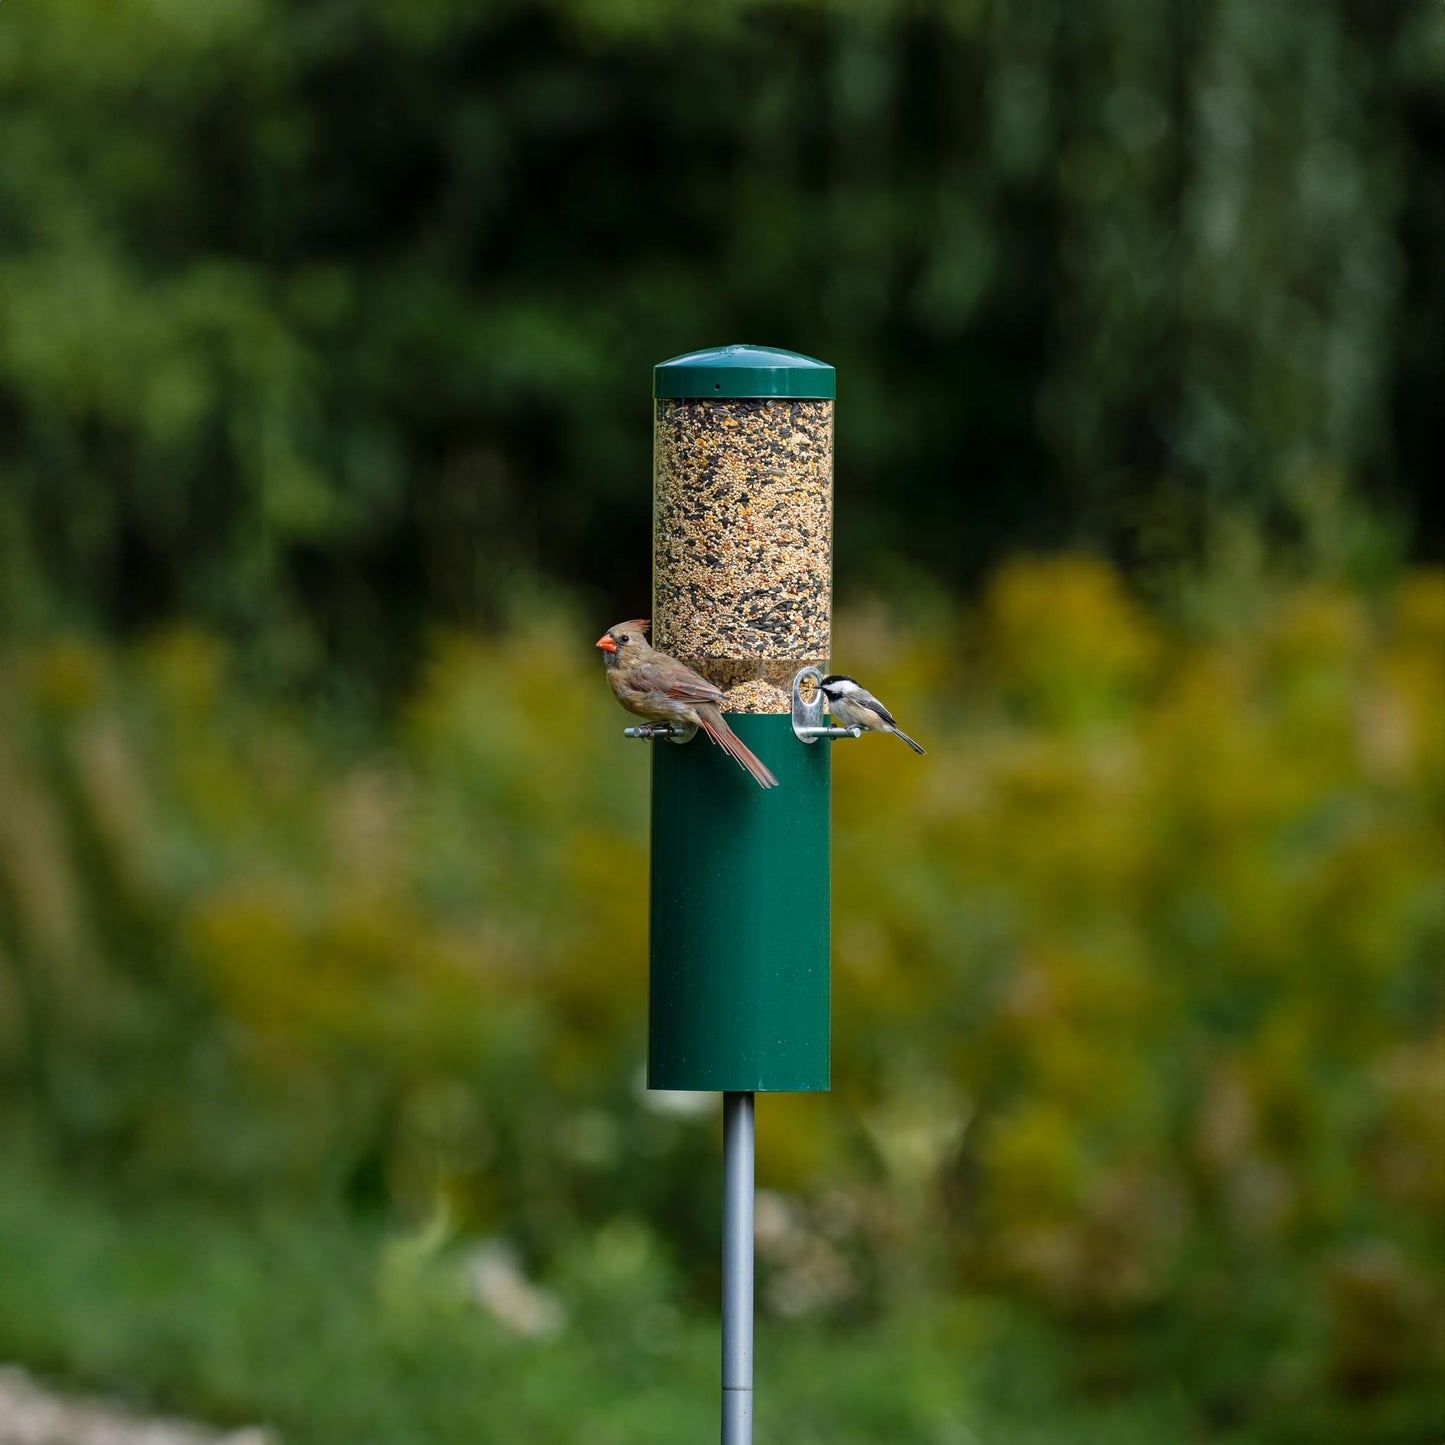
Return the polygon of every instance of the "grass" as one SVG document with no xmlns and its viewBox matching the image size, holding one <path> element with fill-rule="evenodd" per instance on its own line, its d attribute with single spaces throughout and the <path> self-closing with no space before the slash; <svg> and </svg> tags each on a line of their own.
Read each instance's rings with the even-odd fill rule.
<svg viewBox="0 0 1445 1445">
<path fill-rule="evenodd" d="M 122 1208 L 23 1158 L 9 1158 L 0 1179 L 0 1353 L 62 1383 L 217 1422 L 269 1422 L 289 1445 L 671 1445 L 715 1439 L 718 1349 L 715 1319 L 678 1312 L 662 1273 L 627 1225 L 580 1244 L 557 1284 L 570 1314 L 567 1329 L 548 1341 L 518 1339 L 484 1314 L 460 1288 L 455 1248 L 392 1239 L 342 1219 L 258 1219 L 252 1224 L 172 1207 Z M 1015 1334 L 1008 1346 L 988 1310 L 932 1309 L 865 1328 L 833 1331 L 810 1325 L 763 1323 L 757 1340 L 758 1445 L 1156 1445 L 1200 1438 L 1184 1403 L 1167 1396 L 1078 1411 L 1060 1394 L 1046 1341 Z"/>
</svg>

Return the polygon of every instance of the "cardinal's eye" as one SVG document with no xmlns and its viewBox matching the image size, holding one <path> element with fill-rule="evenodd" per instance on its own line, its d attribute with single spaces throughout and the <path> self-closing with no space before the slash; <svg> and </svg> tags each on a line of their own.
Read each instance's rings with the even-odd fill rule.
<svg viewBox="0 0 1445 1445">
<path fill-rule="evenodd" d="M 630 639 L 628 635 L 622 634 L 617 636 L 617 641 L 618 641 L 624 644 L 628 643 Z"/>
</svg>

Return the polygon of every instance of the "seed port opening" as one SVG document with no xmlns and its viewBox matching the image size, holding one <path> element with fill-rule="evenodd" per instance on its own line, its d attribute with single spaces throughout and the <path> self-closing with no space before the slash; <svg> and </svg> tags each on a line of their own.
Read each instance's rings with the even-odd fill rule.
<svg viewBox="0 0 1445 1445">
<path fill-rule="evenodd" d="M 812 744 L 821 739 L 834 740 L 842 738 L 856 739 L 862 736 L 862 729 L 857 726 L 844 727 L 825 724 L 824 719 L 827 709 L 827 700 L 821 686 L 823 673 L 817 668 L 811 666 L 802 669 L 794 676 L 793 687 L 792 727 L 796 737 L 805 744 Z"/>
</svg>

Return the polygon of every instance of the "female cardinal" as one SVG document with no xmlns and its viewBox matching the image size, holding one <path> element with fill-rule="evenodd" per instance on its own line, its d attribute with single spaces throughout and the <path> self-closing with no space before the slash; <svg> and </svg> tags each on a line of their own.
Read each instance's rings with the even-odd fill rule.
<svg viewBox="0 0 1445 1445">
<path fill-rule="evenodd" d="M 820 686 L 829 703 L 829 710 L 836 721 L 846 727 L 859 727 L 865 731 L 878 731 L 895 734 L 921 756 L 926 751 L 899 728 L 894 718 L 883 704 L 853 679 L 845 675 L 828 675 L 822 679 Z"/>
<path fill-rule="evenodd" d="M 725 696 L 720 689 L 677 660 L 650 647 L 644 635 L 650 625 L 647 620 L 634 620 L 614 625 L 594 644 L 606 654 L 607 679 L 615 696 L 626 709 L 655 723 L 689 723 L 702 728 L 710 738 L 735 760 L 764 788 L 776 787 L 778 780 L 732 731 L 719 710 Z"/>
</svg>

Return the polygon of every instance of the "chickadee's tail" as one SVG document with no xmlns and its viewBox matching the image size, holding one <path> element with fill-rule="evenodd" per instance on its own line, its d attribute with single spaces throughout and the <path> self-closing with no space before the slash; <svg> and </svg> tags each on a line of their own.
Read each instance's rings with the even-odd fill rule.
<svg viewBox="0 0 1445 1445">
<path fill-rule="evenodd" d="M 903 741 L 916 753 L 920 755 L 925 755 L 925 749 L 910 737 L 895 726 L 891 729 L 892 733 Z"/>
<path fill-rule="evenodd" d="M 728 725 L 719 710 L 709 705 L 695 705 L 700 724 L 711 740 L 735 760 L 765 789 L 777 786 L 778 780 L 760 759 L 747 748 Z"/>
</svg>

